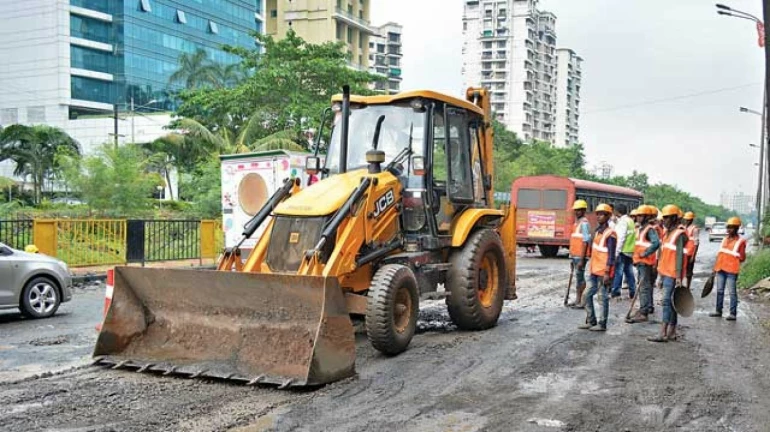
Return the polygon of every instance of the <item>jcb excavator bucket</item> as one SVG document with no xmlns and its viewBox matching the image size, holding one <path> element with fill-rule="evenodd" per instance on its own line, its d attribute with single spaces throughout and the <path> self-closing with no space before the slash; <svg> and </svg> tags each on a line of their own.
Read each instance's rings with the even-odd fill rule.
<svg viewBox="0 0 770 432">
<path fill-rule="evenodd" d="M 236 380 L 250 384 L 265 383 L 277 384 L 283 387 L 325 384 L 350 376 L 354 373 L 355 347 L 353 327 L 346 309 L 344 296 L 335 278 L 194 270 L 177 270 L 116 267 L 113 296 L 94 350 L 95 363 L 148 371 Z"/>
</svg>

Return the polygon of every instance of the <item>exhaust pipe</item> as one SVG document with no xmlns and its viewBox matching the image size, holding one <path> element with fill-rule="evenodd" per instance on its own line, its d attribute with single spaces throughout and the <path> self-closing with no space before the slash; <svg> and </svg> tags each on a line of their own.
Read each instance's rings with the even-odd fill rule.
<svg viewBox="0 0 770 432">
<path fill-rule="evenodd" d="M 344 173 L 347 172 L 348 143 L 349 137 L 349 127 L 350 105 L 350 85 L 344 85 L 343 88 L 342 113 L 341 134 L 340 162 L 339 165 L 340 173 Z"/>
</svg>

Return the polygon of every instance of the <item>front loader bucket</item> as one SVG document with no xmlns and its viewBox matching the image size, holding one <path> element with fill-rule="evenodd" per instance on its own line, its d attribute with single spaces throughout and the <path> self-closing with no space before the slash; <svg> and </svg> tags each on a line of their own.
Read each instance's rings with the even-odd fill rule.
<svg viewBox="0 0 770 432">
<path fill-rule="evenodd" d="M 354 374 L 355 349 L 354 330 L 346 309 L 344 297 L 336 278 L 194 270 L 181 270 L 116 267 L 114 275 L 114 293 L 94 349 L 95 363 L 148 371 L 236 380 L 251 384 L 264 383 L 278 384 L 282 387 L 316 385 L 332 382 Z"/>
</svg>

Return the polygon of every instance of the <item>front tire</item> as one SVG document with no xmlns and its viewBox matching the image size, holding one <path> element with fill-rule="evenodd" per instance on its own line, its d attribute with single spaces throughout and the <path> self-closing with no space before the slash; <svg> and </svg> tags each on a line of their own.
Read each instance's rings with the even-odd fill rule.
<svg viewBox="0 0 770 432">
<path fill-rule="evenodd" d="M 54 282 L 50 279 L 46 277 L 35 277 L 26 284 L 22 292 L 20 308 L 23 315 L 32 318 L 46 318 L 55 314 L 59 306 L 61 301 L 58 290 Z"/>
<path fill-rule="evenodd" d="M 461 250 L 454 253 L 451 258 L 451 267 L 447 275 L 447 284 L 450 294 L 446 301 L 451 320 L 460 330 L 483 330 L 495 326 L 501 313 L 507 284 L 503 246 L 499 235 L 491 230 L 485 229 L 476 232 L 470 236 Z"/>
<path fill-rule="evenodd" d="M 368 339 L 374 348 L 386 355 L 396 355 L 405 351 L 415 333 L 419 307 L 418 282 L 412 270 L 407 266 L 396 264 L 389 264 L 381 267 L 374 275 L 369 289 L 366 319 L 366 331 Z"/>
</svg>

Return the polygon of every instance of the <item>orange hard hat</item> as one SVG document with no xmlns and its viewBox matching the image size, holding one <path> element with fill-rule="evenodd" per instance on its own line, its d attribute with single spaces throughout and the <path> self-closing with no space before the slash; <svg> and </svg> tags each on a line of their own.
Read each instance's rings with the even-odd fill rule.
<svg viewBox="0 0 770 432">
<path fill-rule="evenodd" d="M 678 206 L 671 204 L 664 206 L 661 212 L 663 217 L 672 216 L 679 216 L 681 212 L 681 211 Z"/>
<path fill-rule="evenodd" d="M 727 221 L 726 225 L 729 226 L 741 226 L 742 224 L 742 222 L 740 218 L 733 216 L 735 217 L 730 217 Z"/>
<path fill-rule="evenodd" d="M 611 213 L 613 212 L 612 207 L 607 204 L 601 203 L 595 208 L 595 212 L 602 212 Z"/>
<path fill-rule="evenodd" d="M 695 218 L 695 214 L 693 212 L 689 211 L 685 213 L 683 218 L 686 220 L 692 220 Z"/>
</svg>

